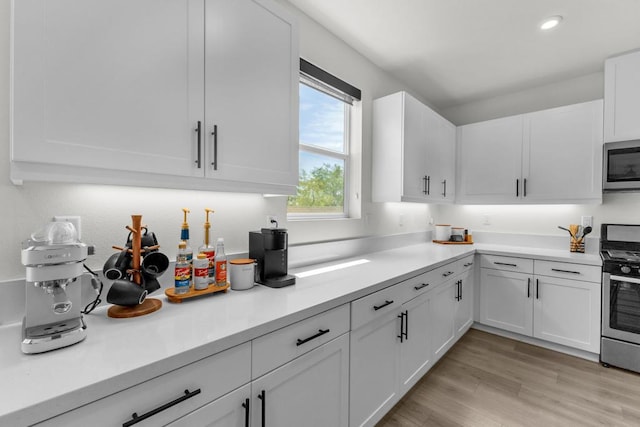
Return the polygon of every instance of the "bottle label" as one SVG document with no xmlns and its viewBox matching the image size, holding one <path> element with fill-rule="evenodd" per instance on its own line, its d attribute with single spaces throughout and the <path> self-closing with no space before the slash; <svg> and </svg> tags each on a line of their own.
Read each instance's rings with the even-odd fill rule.
<svg viewBox="0 0 640 427">
<path fill-rule="evenodd" d="M 227 282 L 227 264 L 226 260 L 221 260 L 223 261 L 216 261 L 215 272 L 215 277 L 217 286 L 225 286 Z"/>
<path fill-rule="evenodd" d="M 206 254 L 208 262 L 208 277 L 213 278 L 211 279 L 215 278 L 215 260 L 214 262 L 215 256 L 215 251 L 212 251 L 208 252 L 203 252 Z"/>
<path fill-rule="evenodd" d="M 188 265 L 186 266 L 176 266 L 174 275 L 175 281 L 175 287 L 189 287 L 190 283 L 191 275 L 191 269 Z"/>
</svg>

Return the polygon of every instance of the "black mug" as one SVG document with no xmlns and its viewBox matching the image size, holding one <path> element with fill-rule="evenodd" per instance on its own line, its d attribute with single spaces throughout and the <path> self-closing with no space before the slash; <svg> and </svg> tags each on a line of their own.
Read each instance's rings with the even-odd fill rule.
<svg viewBox="0 0 640 427">
<path fill-rule="evenodd" d="M 159 244 L 154 232 L 149 232 L 147 228 L 143 226 L 144 233 L 141 237 L 141 248 L 155 246 Z M 132 233 L 130 232 L 128 236 L 126 245 L 128 248 L 132 248 Z"/>
<path fill-rule="evenodd" d="M 143 286 L 149 295 L 150 294 L 160 289 L 162 287 L 156 277 L 148 275 L 144 273 L 142 274 L 143 280 Z"/>
<path fill-rule="evenodd" d="M 135 306 L 141 304 L 145 299 L 148 293 L 148 291 L 143 287 L 129 280 L 123 279 L 117 279 L 112 284 L 107 295 L 107 302 L 113 304 L 123 306 Z"/>
<path fill-rule="evenodd" d="M 144 274 L 152 278 L 155 278 L 161 275 L 168 269 L 169 265 L 169 260 L 167 256 L 160 252 L 156 251 L 151 252 L 145 251 L 145 254 L 141 264 L 141 269 Z"/>
<path fill-rule="evenodd" d="M 103 267 L 103 273 L 106 278 L 110 280 L 114 280 L 121 279 L 126 277 L 126 271 L 130 268 L 131 256 L 126 249 L 119 253 L 115 253 L 108 258 Z"/>
</svg>

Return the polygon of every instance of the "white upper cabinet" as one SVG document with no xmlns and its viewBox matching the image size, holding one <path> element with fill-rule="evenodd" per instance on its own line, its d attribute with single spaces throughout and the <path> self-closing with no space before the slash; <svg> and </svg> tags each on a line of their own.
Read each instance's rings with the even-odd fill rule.
<svg viewBox="0 0 640 427">
<path fill-rule="evenodd" d="M 407 93 L 399 92 L 373 101 L 373 158 L 372 197 L 374 202 L 399 202 L 450 203 L 454 200 L 455 182 L 455 126 Z"/>
<path fill-rule="evenodd" d="M 600 203 L 602 199 L 601 177 L 602 171 L 602 123 L 603 105 L 602 100 L 588 102 L 461 126 L 458 132 L 460 157 L 457 201 L 461 203 L 490 204 L 539 203 Z"/>
<path fill-rule="evenodd" d="M 43 180 L 260 192 L 292 193 L 297 185 L 297 98 L 298 70 L 297 29 L 293 20 L 279 5 L 267 0 L 138 0 L 134 2 L 122 0 L 66 0 L 60 1 L 27 0 L 14 2 L 12 96 L 12 181 Z M 213 164 L 217 139 L 217 170 Z M 212 134 L 215 125 L 218 131 L 217 138 Z"/>
<path fill-rule="evenodd" d="M 609 142 L 640 139 L 640 122 L 638 118 L 640 114 L 640 50 L 631 53 L 610 58 L 605 61 L 604 116 L 604 141 Z"/>
<path fill-rule="evenodd" d="M 523 164 L 523 183 L 527 187 L 522 189 L 523 202 L 563 202 L 600 201 L 602 196 L 602 120 L 603 104 L 602 100 L 589 102 L 571 105 L 532 113 L 525 116 L 525 130 Z"/>
<path fill-rule="evenodd" d="M 521 165 L 523 132 L 522 127 L 523 120 L 521 116 L 514 116 L 459 127 L 459 148 L 460 156 L 458 201 L 466 203 L 511 203 L 519 197 L 521 180 Z"/>
</svg>

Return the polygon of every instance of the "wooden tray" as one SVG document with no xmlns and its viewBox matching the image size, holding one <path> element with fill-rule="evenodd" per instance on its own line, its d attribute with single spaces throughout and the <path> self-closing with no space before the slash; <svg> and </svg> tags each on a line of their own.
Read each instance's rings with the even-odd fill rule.
<svg viewBox="0 0 640 427">
<path fill-rule="evenodd" d="M 201 290 L 195 290 L 193 286 L 194 285 L 190 286 L 189 291 L 183 294 L 175 294 L 175 288 L 169 288 L 165 290 L 165 294 L 168 298 L 168 301 L 175 303 L 181 303 L 183 300 L 212 294 L 218 292 L 226 292 L 230 286 L 229 282 L 224 286 L 217 286 L 214 284 L 209 285 L 207 289 Z"/>
<path fill-rule="evenodd" d="M 451 244 L 456 245 L 454 244 L 463 245 L 469 245 L 474 243 L 472 242 L 468 242 L 464 241 L 460 242 L 451 241 L 433 240 L 434 243 L 443 244 Z"/>
</svg>

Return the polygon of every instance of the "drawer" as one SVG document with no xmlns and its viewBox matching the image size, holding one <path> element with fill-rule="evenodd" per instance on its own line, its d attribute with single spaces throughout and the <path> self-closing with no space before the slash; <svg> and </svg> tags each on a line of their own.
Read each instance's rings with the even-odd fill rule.
<svg viewBox="0 0 640 427">
<path fill-rule="evenodd" d="M 351 303 L 351 330 L 354 330 L 377 318 L 381 317 L 392 311 L 396 310 L 402 305 L 404 297 L 402 283 L 389 287 L 364 297 L 356 300 Z"/>
<path fill-rule="evenodd" d="M 349 331 L 350 311 L 349 303 L 303 320 L 253 340 L 252 345 L 253 356 L 252 361 L 252 379 L 257 378 L 301 355 L 306 353 L 327 342 Z"/>
<path fill-rule="evenodd" d="M 597 282 L 597 283 L 601 282 L 601 277 L 602 271 L 600 266 L 596 266 L 561 262 L 536 260 L 534 263 L 534 272 L 536 275 L 540 275 L 571 279 L 584 281 Z"/>
<path fill-rule="evenodd" d="M 250 381 L 251 353 L 250 343 L 245 343 L 162 375 L 122 391 L 45 421 L 36 426 L 109 426 L 122 425 L 132 420 L 132 413 L 140 417 L 170 403 L 174 404 L 152 416 L 135 424 L 136 427 L 164 425 L 185 415 Z M 187 389 L 190 394 L 186 394 Z"/>
<path fill-rule="evenodd" d="M 474 268 L 475 262 L 475 256 L 473 255 L 469 255 L 471 256 L 466 257 L 455 262 L 456 266 L 455 268 L 457 273 L 458 274 L 463 273 Z"/>
<path fill-rule="evenodd" d="M 479 256 L 481 261 L 480 263 L 482 268 L 488 268 L 506 271 L 512 271 L 533 274 L 533 259 L 500 256 L 483 254 Z"/>
<path fill-rule="evenodd" d="M 402 303 L 410 300 L 417 296 L 422 294 L 434 288 L 435 286 L 443 281 L 441 277 L 440 272 L 436 269 L 406 280 L 396 285 L 402 289 Z"/>
</svg>

